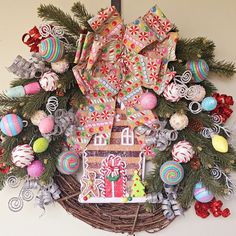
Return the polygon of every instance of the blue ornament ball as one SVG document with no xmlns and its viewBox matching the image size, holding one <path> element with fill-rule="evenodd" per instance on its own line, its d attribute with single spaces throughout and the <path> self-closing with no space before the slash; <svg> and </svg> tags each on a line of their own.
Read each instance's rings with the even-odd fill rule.
<svg viewBox="0 0 236 236">
<path fill-rule="evenodd" d="M 194 190 L 194 196 L 196 200 L 202 203 L 207 203 L 211 201 L 214 197 L 214 195 L 204 186 L 202 182 L 199 182 L 195 185 Z"/>
<path fill-rule="evenodd" d="M 204 98 L 201 104 L 203 110 L 207 111 L 211 111 L 215 109 L 217 105 L 217 100 L 213 97 L 208 97 Z"/>
<path fill-rule="evenodd" d="M 200 59 L 200 60 L 195 61 L 191 61 L 187 62 L 186 67 L 186 68 L 192 72 L 193 78 L 196 83 L 199 83 L 207 79 L 207 78 L 209 71 L 209 67 L 205 60 Z"/>
</svg>

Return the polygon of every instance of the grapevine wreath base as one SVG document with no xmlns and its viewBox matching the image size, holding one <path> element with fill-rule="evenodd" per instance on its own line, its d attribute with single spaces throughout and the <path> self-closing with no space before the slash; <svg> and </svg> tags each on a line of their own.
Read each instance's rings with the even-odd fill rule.
<svg viewBox="0 0 236 236">
<path fill-rule="evenodd" d="M 118 233 L 125 233 L 132 234 L 136 232 L 146 231 L 151 233 L 160 231 L 169 225 L 173 220 L 168 220 L 163 214 L 161 204 L 156 204 L 154 207 L 152 212 L 148 212 L 143 204 L 82 204 L 78 202 L 78 197 L 80 193 L 80 184 L 75 177 L 67 175 L 60 175 L 60 174 L 56 176 L 55 181 L 60 188 L 61 192 L 61 197 L 58 202 L 66 211 L 70 213 L 75 217 L 90 225 L 95 228 Z"/>
</svg>

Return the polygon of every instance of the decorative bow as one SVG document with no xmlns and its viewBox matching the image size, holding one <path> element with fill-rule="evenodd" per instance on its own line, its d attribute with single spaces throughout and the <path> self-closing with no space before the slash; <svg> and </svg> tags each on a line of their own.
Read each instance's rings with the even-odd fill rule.
<svg viewBox="0 0 236 236">
<path fill-rule="evenodd" d="M 177 186 L 173 186 L 167 185 L 165 183 L 164 188 L 166 196 L 166 197 L 160 192 L 159 192 L 156 194 L 148 194 L 147 197 L 147 201 L 151 203 L 161 203 L 162 205 L 163 215 L 169 220 L 175 219 L 173 218 L 176 216 L 178 216 L 183 214 L 183 211 L 181 207 L 177 201 Z"/>
<path fill-rule="evenodd" d="M 151 128 L 145 125 L 139 126 L 135 128 L 135 132 L 139 135 L 145 135 L 145 139 L 144 140 L 147 146 L 152 146 L 154 145 L 159 151 L 163 151 L 170 145 L 171 141 L 175 141 L 178 137 L 178 132 L 174 130 L 170 130 L 166 129 L 165 128 L 167 122 L 165 121 L 156 121 Z"/>
<path fill-rule="evenodd" d="M 115 113 L 115 105 L 117 100 L 125 106 L 127 118 L 132 129 L 141 124 L 149 124 L 155 120 L 153 113 L 149 110 L 143 110 L 140 106 L 139 99 L 143 92 L 142 87 L 153 89 L 157 94 L 161 94 L 166 86 L 176 74 L 167 70 L 168 62 L 175 60 L 175 48 L 178 34 L 170 31 L 172 27 L 171 23 L 157 6 L 154 6 L 145 16 L 136 20 L 132 23 L 125 26 L 119 14 L 113 6 L 102 11 L 96 16 L 88 21 L 95 33 L 91 32 L 85 35 L 80 35 L 78 42 L 78 48 L 76 53 L 75 62 L 79 64 L 72 69 L 81 90 L 87 97 L 89 102 L 89 107 L 84 107 L 78 111 L 77 115 L 80 122 L 78 140 L 82 148 L 86 146 L 93 134 L 101 133 L 109 143 L 110 136 Z"/>
<path fill-rule="evenodd" d="M 233 112 L 233 110 L 229 107 L 232 106 L 234 103 L 234 101 L 232 96 L 229 96 L 225 94 L 214 93 L 213 96 L 217 101 L 217 107 L 210 113 L 215 114 L 221 116 L 223 124 L 224 123 L 229 119 Z"/>
</svg>

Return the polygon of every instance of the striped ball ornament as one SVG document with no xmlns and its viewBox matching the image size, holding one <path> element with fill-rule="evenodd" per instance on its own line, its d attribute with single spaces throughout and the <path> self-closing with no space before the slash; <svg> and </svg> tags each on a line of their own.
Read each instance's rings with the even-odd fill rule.
<svg viewBox="0 0 236 236">
<path fill-rule="evenodd" d="M 74 174 L 78 171 L 80 165 L 80 161 L 79 157 L 76 152 L 70 151 L 66 151 L 62 153 L 61 153 L 58 158 L 57 163 L 57 167 L 58 171 L 62 173 L 63 174 L 69 175 Z"/>
<path fill-rule="evenodd" d="M 4 116 L 3 116 L 1 121 L 0 124 L 1 131 L 6 135 L 11 137 L 14 136 L 18 135 L 22 130 L 23 128 L 23 122 L 21 118 L 18 115 L 14 114 L 8 114 Z"/>
<path fill-rule="evenodd" d="M 15 147 L 12 151 L 11 159 L 13 164 L 18 167 L 23 168 L 31 164 L 31 162 L 34 160 L 34 156 L 32 147 L 28 144 L 22 144 L 24 145 L 19 145 Z"/>
<path fill-rule="evenodd" d="M 170 83 L 172 84 L 167 85 L 164 91 L 163 95 L 165 98 L 167 100 L 171 102 L 176 102 L 180 100 L 179 92 L 178 91 L 178 86 L 174 83 Z"/>
<path fill-rule="evenodd" d="M 57 38 L 51 37 L 42 41 L 39 46 L 39 52 L 43 59 L 50 63 L 59 61 L 63 56 L 64 54 L 64 44 Z"/>
<path fill-rule="evenodd" d="M 181 164 L 178 163 L 174 161 L 167 161 L 161 166 L 160 171 L 160 176 L 162 180 L 165 184 L 171 185 L 175 185 L 181 182 L 184 177 L 184 170 Z"/>
<path fill-rule="evenodd" d="M 42 88 L 46 91 L 55 91 L 57 88 L 59 78 L 57 74 L 53 72 L 49 72 L 51 71 L 44 73 L 42 77 L 40 78 L 39 82 Z"/>
<path fill-rule="evenodd" d="M 200 59 L 200 60 L 195 61 L 191 61 L 187 62 L 186 67 L 186 68 L 192 72 L 193 78 L 196 83 L 199 83 L 203 81 L 208 78 L 207 77 L 209 72 L 209 67 L 205 60 Z"/>
<path fill-rule="evenodd" d="M 194 196 L 196 200 L 202 203 L 207 203 L 211 201 L 214 197 L 214 195 L 204 186 L 202 182 L 199 182 L 195 185 L 194 190 Z"/>
<path fill-rule="evenodd" d="M 194 151 L 192 146 L 188 141 L 182 140 L 184 141 L 180 141 L 173 146 L 172 151 L 172 156 L 174 161 L 181 163 L 186 163 L 190 161 L 194 154 Z"/>
</svg>

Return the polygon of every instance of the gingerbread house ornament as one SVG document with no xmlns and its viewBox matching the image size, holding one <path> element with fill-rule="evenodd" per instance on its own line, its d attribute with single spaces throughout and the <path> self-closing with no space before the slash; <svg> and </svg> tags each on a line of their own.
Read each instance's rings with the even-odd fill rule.
<svg viewBox="0 0 236 236">
<path fill-rule="evenodd" d="M 80 202 L 94 203 L 105 202 L 113 203 L 131 200 L 127 202 L 145 202 L 145 194 L 142 182 L 145 170 L 145 160 L 148 155 L 154 155 L 151 148 L 143 143 L 144 137 L 135 135 L 134 131 L 137 127 L 144 126 L 150 127 L 158 120 L 152 110 L 143 109 L 139 99 L 147 89 L 152 89 L 157 95 L 161 95 L 165 88 L 175 75 L 175 72 L 168 69 L 168 62 L 176 60 L 175 49 L 178 36 L 178 32 L 171 32 L 172 24 L 158 7 L 154 6 L 142 17 L 129 24 L 125 25 L 115 7 L 109 7 L 88 21 L 94 32 L 80 35 L 75 60 L 76 65 L 73 69 L 74 75 L 82 92 L 87 97 L 88 105 L 80 107 L 76 114 L 78 123 L 67 135 L 68 144 L 83 155 L 84 171 L 81 180 L 81 194 L 79 198 Z"/>
</svg>

